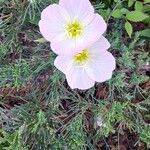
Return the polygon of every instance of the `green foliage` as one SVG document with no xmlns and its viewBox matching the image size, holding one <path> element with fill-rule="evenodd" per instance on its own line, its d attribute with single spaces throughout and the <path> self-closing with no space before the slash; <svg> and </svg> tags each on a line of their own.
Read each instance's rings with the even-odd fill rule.
<svg viewBox="0 0 150 150">
<path fill-rule="evenodd" d="M 105 136 L 109 136 L 110 133 L 115 133 L 114 125 L 120 122 L 125 120 L 125 116 L 124 112 L 125 114 L 125 108 L 126 110 L 127 103 L 122 103 L 122 104 L 119 102 L 114 102 L 112 105 L 110 110 L 108 110 L 110 111 L 106 113 L 105 118 L 105 123 L 103 131 Z"/>
<path fill-rule="evenodd" d="M 125 85 L 124 78 L 125 78 L 125 74 L 123 73 L 119 73 L 119 72 L 115 75 L 114 76 L 109 82 L 110 85 L 117 87 L 122 87 L 122 89 Z"/>
<path fill-rule="evenodd" d="M 148 15 L 142 12 L 138 11 L 135 10 L 135 11 L 128 12 L 126 15 L 126 18 L 130 21 L 135 22 L 139 22 L 144 20 L 148 18 Z"/>
<path fill-rule="evenodd" d="M 131 84 L 140 85 L 138 84 L 143 83 L 149 79 L 149 77 L 143 75 L 139 75 L 134 73 L 131 78 L 130 80 Z"/>
<path fill-rule="evenodd" d="M 134 57 L 131 51 L 126 50 L 122 53 L 122 57 L 119 59 L 120 63 L 121 63 L 126 67 L 133 69 L 135 68 L 134 60 L 133 62 Z"/>
<path fill-rule="evenodd" d="M 0 78 L 0 85 L 3 86 L 7 83 L 7 86 L 12 86 L 16 88 L 18 88 L 24 84 L 24 83 L 30 79 L 31 67 L 25 60 L 21 59 L 22 60 L 19 60 L 15 63 L 8 66 L 6 65 L 0 68 L 0 73 L 1 71 Z"/>
<path fill-rule="evenodd" d="M 130 7 L 134 4 L 135 0 L 128 0 L 128 7 Z"/>
<path fill-rule="evenodd" d="M 0 149 L 3 150 L 28 150 L 24 147 L 22 147 L 22 144 L 20 142 L 20 135 L 21 133 L 19 132 L 22 132 L 17 130 L 13 133 L 9 134 L 1 130 L 0 133 L 1 134 L 0 139 Z"/>
<path fill-rule="evenodd" d="M 140 135 L 140 139 L 146 143 L 147 143 L 148 148 L 150 148 L 150 125 L 145 125 L 147 126 L 142 127 L 139 134 Z"/>
<path fill-rule="evenodd" d="M 144 3 L 150 3 L 150 0 L 144 0 Z"/>
<path fill-rule="evenodd" d="M 73 150 L 79 149 L 83 149 L 86 148 L 86 134 L 83 130 L 82 125 L 82 116 L 80 116 L 76 118 L 71 122 L 66 131 L 67 133 L 66 132 L 66 137 L 63 138 L 65 138 L 67 143 L 66 144 L 66 148 Z"/>
<path fill-rule="evenodd" d="M 6 43 L 2 43 L 0 40 L 0 60 L 3 60 L 3 57 L 7 54 L 8 50 L 5 44 Z"/>
<path fill-rule="evenodd" d="M 143 7 L 144 7 L 142 2 L 138 1 L 136 1 L 135 4 L 135 10 L 138 11 L 143 11 Z"/>
<path fill-rule="evenodd" d="M 32 132 L 35 133 L 36 133 L 38 128 L 42 126 L 42 125 L 46 123 L 46 120 L 44 112 L 40 111 L 37 113 L 37 122 L 34 124 Z"/>
<path fill-rule="evenodd" d="M 113 11 L 112 15 L 114 18 L 118 18 L 122 17 L 123 14 L 120 9 L 117 9 Z"/>
<path fill-rule="evenodd" d="M 140 34 L 142 36 L 149 37 L 150 39 L 150 29 L 145 29 L 141 31 Z"/>
<path fill-rule="evenodd" d="M 125 25 L 125 29 L 131 39 L 131 36 L 133 32 L 133 27 L 131 23 L 129 22 L 147 22 L 148 24 L 150 23 L 146 20 L 149 20 L 149 14 L 150 10 L 148 5 L 145 5 L 148 3 L 144 3 L 140 1 L 132 0 L 128 0 L 128 7 L 125 8 L 123 7 L 124 5 L 123 1 L 121 1 L 117 2 L 116 6 L 112 12 L 112 16 L 115 18 L 124 18 L 126 20 Z M 131 10 L 130 7 L 133 6 L 134 4 L 134 10 Z"/>
<path fill-rule="evenodd" d="M 131 38 L 132 32 L 133 32 L 133 28 L 130 22 L 126 21 L 125 24 L 125 29 L 127 32 L 130 38 Z"/>
<path fill-rule="evenodd" d="M 149 117 L 149 90 L 144 87 L 149 78 L 146 74 L 147 68 L 150 61 L 147 40 L 145 37 L 149 37 L 149 29 L 146 28 L 149 26 L 149 0 L 140 1 L 136 0 L 121 1 L 119 0 L 104 0 L 100 2 L 97 0 L 92 1 L 97 13 L 103 16 L 108 24 L 108 29 L 106 35 L 111 44 L 109 51 L 116 57 L 117 67 L 113 74 L 112 79 L 104 83 L 97 83 L 95 87 L 87 91 L 71 90 L 66 83 L 65 76 L 53 66 L 53 62 L 56 55 L 50 51 L 49 43 L 44 40 L 39 32 L 38 24 L 42 10 L 52 3 L 57 2 L 57 0 L 9 0 L 4 0 L 0 2 L 1 17 L 0 22 L 0 120 L 2 128 L 0 132 L 0 149 L 5 150 L 54 150 L 84 150 L 88 148 L 92 150 L 96 149 L 96 144 L 102 139 L 107 140 L 107 138 L 114 133 L 122 133 L 123 129 L 127 129 L 138 134 L 139 140 L 144 141 L 149 147 L 149 127 L 143 118 L 145 113 Z M 20 90 L 24 86 L 27 90 L 18 101 L 17 93 L 4 93 L 7 88 Z M 145 27 L 140 31 L 135 33 L 134 23 L 140 23 Z M 102 117 L 102 127 L 95 126 L 97 116 Z M 28 84 L 32 85 L 31 86 L 28 93 Z M 125 33 L 125 29 L 130 38 L 130 40 Z M 110 19 L 111 15 L 114 17 Z"/>
</svg>

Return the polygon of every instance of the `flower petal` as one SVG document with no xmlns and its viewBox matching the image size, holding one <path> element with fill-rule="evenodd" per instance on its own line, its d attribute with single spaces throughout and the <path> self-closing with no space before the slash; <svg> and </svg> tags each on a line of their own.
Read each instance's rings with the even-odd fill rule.
<svg viewBox="0 0 150 150">
<path fill-rule="evenodd" d="M 116 65 L 115 60 L 115 59 L 111 53 L 107 51 L 103 52 L 99 55 L 97 57 L 96 55 L 94 59 L 89 62 L 87 68 L 86 66 L 86 71 L 90 78 L 98 82 L 103 82 L 111 78 L 112 74 L 112 72 L 115 68 Z"/>
<path fill-rule="evenodd" d="M 72 66 L 72 62 L 70 57 L 68 56 L 69 57 L 63 56 L 57 56 L 54 62 L 54 66 L 65 74 L 68 72 L 68 69 L 69 71 Z"/>
<path fill-rule="evenodd" d="M 64 8 L 57 4 L 54 4 L 50 5 L 43 10 L 41 14 L 41 19 L 47 20 L 45 19 L 50 20 L 51 20 L 51 21 L 56 23 L 56 21 L 61 23 L 70 19 L 70 17 L 66 10 Z"/>
<path fill-rule="evenodd" d="M 90 88 L 94 86 L 95 82 L 95 81 L 89 78 L 85 70 L 83 69 L 85 68 L 80 67 L 82 68 L 78 67 L 72 67 L 68 72 L 66 75 L 66 78 L 69 85 L 72 89 L 79 88 L 77 89 L 85 90 Z"/>
<path fill-rule="evenodd" d="M 66 11 L 60 6 L 56 4 L 52 4 L 54 5 L 51 5 L 47 7 L 43 10 L 41 15 L 41 19 L 39 23 L 39 25 L 40 31 L 45 38 L 46 40 L 51 41 L 54 37 L 63 32 L 64 32 L 64 25 L 66 21 L 70 19 Z"/>
<path fill-rule="evenodd" d="M 62 34 L 58 35 L 53 39 L 51 43 L 51 47 L 54 52 L 59 55 L 65 55 L 63 54 L 69 55 L 73 54 L 77 52 L 76 49 L 76 43 L 74 39 L 69 39 L 63 32 Z"/>
<path fill-rule="evenodd" d="M 68 12 L 71 18 L 76 19 L 83 22 L 85 24 L 87 24 L 91 22 L 93 18 L 94 13 L 94 9 L 89 0 L 60 0 L 59 2 L 60 6 L 63 6 Z"/>
<path fill-rule="evenodd" d="M 100 15 L 96 14 L 95 13 L 95 18 L 93 20 L 90 24 L 86 26 L 84 32 L 82 36 L 76 39 L 76 49 L 80 49 L 84 50 L 82 49 L 89 47 L 102 36 L 102 34 L 106 31 L 107 25 L 104 20 Z"/>
<path fill-rule="evenodd" d="M 89 47 L 90 51 L 95 54 L 101 54 L 102 51 L 106 51 L 110 46 L 110 45 L 109 41 L 104 37 L 102 35 L 99 39 L 99 40 Z"/>
<path fill-rule="evenodd" d="M 97 14 L 95 14 L 95 16 L 92 22 L 87 26 L 85 30 L 86 30 L 85 33 L 85 37 L 89 36 L 87 37 L 89 37 L 90 34 L 91 38 L 94 38 L 94 36 L 96 40 L 97 39 L 96 41 L 100 38 L 102 34 L 106 31 L 107 25 L 103 18 L 99 15 Z"/>
<path fill-rule="evenodd" d="M 55 29 L 52 30 L 53 24 L 51 24 L 48 22 L 44 20 L 40 20 L 39 24 L 39 28 L 41 33 L 43 36 L 47 41 L 51 41 L 54 37 L 57 37 L 55 36 L 61 33 L 59 32 L 62 32 L 60 28 L 56 28 L 58 27 L 56 24 Z"/>
</svg>

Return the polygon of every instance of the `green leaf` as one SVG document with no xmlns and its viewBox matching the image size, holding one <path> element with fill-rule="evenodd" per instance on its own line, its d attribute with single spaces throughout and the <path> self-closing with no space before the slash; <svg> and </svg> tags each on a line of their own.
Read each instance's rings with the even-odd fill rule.
<svg viewBox="0 0 150 150">
<path fill-rule="evenodd" d="M 143 5 L 143 12 L 149 12 L 150 10 L 150 6 L 149 5 L 145 5 L 144 7 Z"/>
<path fill-rule="evenodd" d="M 133 33 L 133 28 L 130 22 L 126 21 L 125 25 L 125 29 L 131 39 L 132 31 Z"/>
<path fill-rule="evenodd" d="M 130 11 L 132 12 L 128 12 L 126 15 L 126 18 L 131 21 L 135 22 L 139 22 L 144 20 L 149 17 L 148 15 L 142 12 L 138 11 Z"/>
<path fill-rule="evenodd" d="M 130 7 L 134 4 L 135 0 L 128 0 L 128 7 Z"/>
<path fill-rule="evenodd" d="M 98 11 L 99 15 L 100 13 L 101 15 L 104 19 L 107 19 L 109 16 L 111 12 L 111 9 L 109 8 L 107 9 L 102 9 Z"/>
<path fill-rule="evenodd" d="M 115 18 L 119 18 L 123 15 L 122 14 L 120 9 L 115 9 L 117 10 L 113 11 L 112 16 Z"/>
<path fill-rule="evenodd" d="M 150 118 L 150 114 L 147 114 L 143 116 L 146 116 L 144 117 Z"/>
<path fill-rule="evenodd" d="M 144 0 L 144 3 L 150 3 L 150 0 Z"/>
<path fill-rule="evenodd" d="M 123 8 L 120 10 L 122 14 L 125 14 L 129 12 L 129 10 L 125 8 Z"/>
<path fill-rule="evenodd" d="M 146 29 L 141 31 L 140 32 L 141 37 L 142 36 L 149 37 L 150 39 L 150 29 Z"/>
<path fill-rule="evenodd" d="M 148 18 L 143 21 L 143 22 L 148 24 L 149 26 L 150 24 L 150 15 Z"/>
<path fill-rule="evenodd" d="M 40 38 L 36 40 L 33 41 L 35 42 L 42 43 L 46 43 L 47 42 L 45 38 Z"/>
<path fill-rule="evenodd" d="M 136 1 L 135 6 L 135 10 L 138 11 L 142 11 L 143 9 L 143 3 L 139 1 Z"/>
</svg>

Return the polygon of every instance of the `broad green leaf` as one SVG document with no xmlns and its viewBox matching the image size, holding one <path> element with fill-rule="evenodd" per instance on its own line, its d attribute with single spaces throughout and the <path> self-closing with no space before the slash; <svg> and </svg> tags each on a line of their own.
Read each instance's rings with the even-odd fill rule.
<svg viewBox="0 0 150 150">
<path fill-rule="evenodd" d="M 112 16 L 115 18 L 119 18 L 123 15 L 122 14 L 120 9 L 115 9 L 117 10 L 113 11 Z"/>
<path fill-rule="evenodd" d="M 146 29 L 141 31 L 140 32 L 141 37 L 142 36 L 149 37 L 150 39 L 150 29 Z"/>
<path fill-rule="evenodd" d="M 126 21 L 125 25 L 125 29 L 131 39 L 132 31 L 133 33 L 133 28 L 130 22 Z"/>
<path fill-rule="evenodd" d="M 135 6 L 135 10 L 138 11 L 142 11 L 143 9 L 143 3 L 139 1 L 136 1 Z"/>
<path fill-rule="evenodd" d="M 128 0 L 128 7 L 130 7 L 134 4 L 135 0 Z"/>
<path fill-rule="evenodd" d="M 123 8 L 120 10 L 122 14 L 125 14 L 129 12 L 129 10 L 125 8 Z"/>
<path fill-rule="evenodd" d="M 130 11 L 132 12 L 128 12 L 126 15 L 126 18 L 131 21 L 135 22 L 139 22 L 144 20 L 149 17 L 148 15 L 142 12 L 138 11 Z"/>
</svg>

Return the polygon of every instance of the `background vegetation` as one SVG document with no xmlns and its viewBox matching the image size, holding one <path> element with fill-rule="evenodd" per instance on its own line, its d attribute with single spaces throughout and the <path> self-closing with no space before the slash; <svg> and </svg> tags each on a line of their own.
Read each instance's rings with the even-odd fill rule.
<svg viewBox="0 0 150 150">
<path fill-rule="evenodd" d="M 111 44 L 110 52 L 115 56 L 117 63 L 117 67 L 113 75 L 112 79 L 104 83 L 99 84 L 87 91 L 71 90 L 66 83 L 64 75 L 53 66 L 53 61 L 56 56 L 50 49 L 50 45 L 43 40 L 38 28 L 38 22 L 40 18 L 41 11 L 47 6 L 58 1 L 56 0 L 0 0 L 0 150 L 97 150 L 148 150 L 150 147 L 150 71 L 150 46 L 149 42 L 150 34 L 150 0 L 95 0 L 91 1 L 95 8 L 96 12 L 103 16 L 108 24 L 108 29 L 106 35 Z"/>
</svg>

